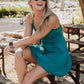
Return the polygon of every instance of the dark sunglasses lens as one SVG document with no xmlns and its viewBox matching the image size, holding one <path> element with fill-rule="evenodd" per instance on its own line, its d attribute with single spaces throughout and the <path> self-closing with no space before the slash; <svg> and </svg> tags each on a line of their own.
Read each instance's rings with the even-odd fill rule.
<svg viewBox="0 0 84 84">
<path fill-rule="evenodd" d="M 37 1 L 39 0 L 35 0 L 33 1 Z"/>
<path fill-rule="evenodd" d="M 42 0 L 45 1 L 47 0 Z"/>
<path fill-rule="evenodd" d="M 37 1 L 39 0 L 35 0 L 33 1 Z M 42 1 L 47 1 L 45 0 L 44 0 Z"/>
</svg>

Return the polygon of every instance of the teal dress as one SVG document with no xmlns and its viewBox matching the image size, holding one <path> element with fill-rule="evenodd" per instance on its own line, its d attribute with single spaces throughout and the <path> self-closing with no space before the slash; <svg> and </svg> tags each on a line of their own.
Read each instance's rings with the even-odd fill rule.
<svg viewBox="0 0 84 84">
<path fill-rule="evenodd" d="M 60 25 L 59 28 L 55 29 L 52 29 L 46 36 L 41 39 L 41 44 L 39 45 L 29 45 L 29 47 L 34 57 L 39 65 L 47 72 L 53 75 L 60 77 L 65 76 L 68 72 L 69 74 L 69 72 L 71 68 L 72 62 L 71 63 L 71 58 L 70 58 L 66 43 L 66 42 L 63 35 L 62 31 L 62 27 Z M 36 32 L 36 30 L 34 24 L 34 20 L 33 18 L 32 25 L 33 27 Z"/>
</svg>

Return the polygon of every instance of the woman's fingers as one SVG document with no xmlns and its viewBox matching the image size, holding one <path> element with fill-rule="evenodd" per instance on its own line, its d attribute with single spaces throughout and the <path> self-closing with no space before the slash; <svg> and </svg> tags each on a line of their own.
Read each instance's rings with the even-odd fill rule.
<svg viewBox="0 0 84 84">
<path fill-rule="evenodd" d="M 4 56 L 9 56 L 9 54 L 8 54 L 10 50 L 10 47 L 8 45 L 4 50 Z"/>
<path fill-rule="evenodd" d="M 23 56 L 22 52 L 18 52 L 14 55 L 22 57 Z"/>
<path fill-rule="evenodd" d="M 23 50 L 20 48 L 16 50 L 15 55 L 21 57 L 23 56 Z"/>
</svg>

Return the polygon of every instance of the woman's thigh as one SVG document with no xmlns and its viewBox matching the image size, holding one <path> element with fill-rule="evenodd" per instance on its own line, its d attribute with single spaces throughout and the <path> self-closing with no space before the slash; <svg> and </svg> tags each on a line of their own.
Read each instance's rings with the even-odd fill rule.
<svg viewBox="0 0 84 84">
<path fill-rule="evenodd" d="M 23 50 L 23 58 L 28 61 L 33 63 L 37 64 L 37 63 L 29 47 L 28 47 L 24 49 Z"/>
</svg>

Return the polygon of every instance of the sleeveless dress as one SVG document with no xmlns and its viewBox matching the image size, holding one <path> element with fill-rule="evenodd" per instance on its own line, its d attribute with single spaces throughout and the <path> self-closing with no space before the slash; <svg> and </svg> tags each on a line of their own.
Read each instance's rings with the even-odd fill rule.
<svg viewBox="0 0 84 84">
<path fill-rule="evenodd" d="M 52 29 L 46 36 L 41 39 L 41 44 L 39 45 L 29 45 L 29 47 L 34 57 L 39 65 L 47 72 L 53 75 L 60 77 L 65 76 L 68 72 L 69 74 L 69 72 L 71 68 L 72 62 L 71 63 L 71 58 L 70 58 L 66 43 L 66 42 L 63 35 L 62 31 L 62 27 L 60 25 L 59 28 L 56 29 Z M 33 18 L 32 25 L 35 31 L 36 31 L 34 24 L 34 16 Z"/>
</svg>

